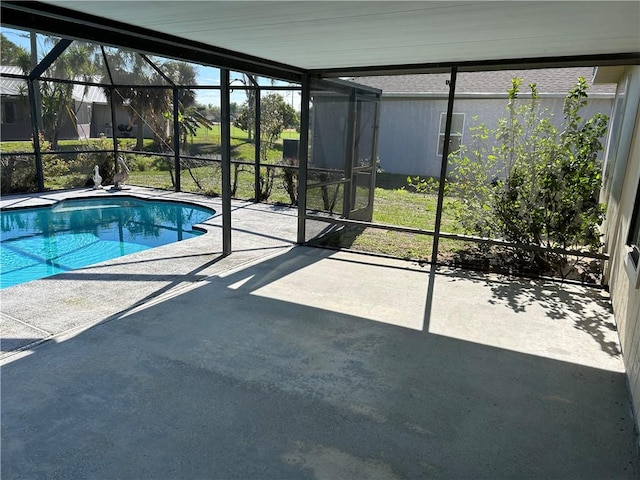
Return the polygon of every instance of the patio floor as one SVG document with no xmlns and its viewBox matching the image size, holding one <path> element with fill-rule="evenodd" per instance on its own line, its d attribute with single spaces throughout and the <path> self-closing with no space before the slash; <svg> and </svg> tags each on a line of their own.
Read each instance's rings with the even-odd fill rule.
<svg viewBox="0 0 640 480">
<path fill-rule="evenodd" d="M 640 471 L 630 399 L 608 296 L 602 291 L 575 286 L 424 267 L 411 262 L 295 246 L 295 210 L 234 201 L 232 256 L 220 258 L 220 216 L 209 221 L 209 234 L 2 291 L 2 478 L 385 478 L 637 478 Z M 2 206 L 50 201 L 50 197 L 109 194 L 80 191 L 2 199 Z M 219 207 L 218 200 L 131 187 L 129 194 L 188 199 Z"/>
</svg>

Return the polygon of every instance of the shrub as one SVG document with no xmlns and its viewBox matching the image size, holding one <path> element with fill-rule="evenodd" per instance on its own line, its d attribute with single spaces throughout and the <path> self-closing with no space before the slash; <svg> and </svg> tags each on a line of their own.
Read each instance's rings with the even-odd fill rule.
<svg viewBox="0 0 640 480">
<path fill-rule="evenodd" d="M 296 206 L 298 203 L 298 170 L 299 162 L 297 158 L 284 158 L 278 164 L 283 166 L 282 179 L 282 184 L 289 197 L 291 206 Z"/>
<path fill-rule="evenodd" d="M 139 155 L 130 155 L 128 166 L 131 171 L 147 171 L 157 169 L 157 159 L 160 157 L 151 157 Z"/>
<path fill-rule="evenodd" d="M 32 192 L 37 190 L 37 179 L 34 156 L 11 155 L 9 156 L 3 156 L 0 162 L 0 189 L 3 194 Z"/>
<path fill-rule="evenodd" d="M 48 155 L 43 158 L 43 166 L 44 174 L 45 178 L 50 177 L 59 177 L 64 176 L 69 174 L 71 170 L 68 162 L 65 162 L 61 157 Z"/>
<path fill-rule="evenodd" d="M 583 119 L 580 114 L 587 103 L 587 84 L 584 78 L 579 78 L 576 84 L 565 97 L 561 130 L 553 125 L 550 112 L 541 109 L 535 84 L 530 84 L 531 100 L 523 104 L 518 97 L 522 80 L 515 77 L 508 92 L 507 117 L 499 120 L 496 128 L 491 130 L 474 118 L 470 145 L 463 145 L 449 156 L 452 169 L 447 182 L 447 191 L 457 197 L 454 206 L 456 219 L 468 233 L 548 249 L 524 254 L 521 249 L 514 249 L 519 258 L 535 264 L 544 269 L 551 268 L 564 277 L 572 268 L 567 255 L 551 253 L 550 249 L 577 249 L 586 247 L 589 251 L 596 251 L 601 245 L 599 227 L 604 219 L 604 208 L 598 201 L 601 181 L 601 163 L 597 155 L 604 149 L 601 140 L 606 132 L 608 117 L 599 113 L 588 119 Z M 433 183 L 419 179 L 409 179 L 409 185 L 420 191 L 427 191 Z"/>
</svg>

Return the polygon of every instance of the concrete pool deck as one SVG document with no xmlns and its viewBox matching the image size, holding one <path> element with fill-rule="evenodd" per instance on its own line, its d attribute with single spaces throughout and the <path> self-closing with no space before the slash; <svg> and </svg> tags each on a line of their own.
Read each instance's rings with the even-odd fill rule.
<svg viewBox="0 0 640 480">
<path fill-rule="evenodd" d="M 233 254 L 222 259 L 219 216 L 208 222 L 209 234 L 2 291 L 3 350 L 2 371 L 2 478 L 475 478 L 637 478 L 640 471 L 632 411 L 613 318 L 606 293 L 589 288 L 421 266 L 411 262 L 295 246 L 296 212 L 287 208 L 233 202 Z M 219 210 L 219 200 L 132 187 L 130 194 L 203 202 Z M 78 192 L 37 195 L 20 202 L 37 202 Z"/>
<path fill-rule="evenodd" d="M 217 198 L 130 186 L 124 190 L 120 191 L 83 189 L 17 196 L 1 197 L 0 204 L 1 209 L 50 205 L 67 198 L 87 198 L 121 196 L 133 196 L 146 199 L 183 201 L 206 206 L 216 210 L 216 215 L 200 226 L 208 230 L 205 235 L 104 262 L 59 276 L 50 277 L 1 290 L 3 330 L 1 356 L 32 343 L 79 328 L 86 327 L 183 284 L 199 281 L 209 276 L 291 247 L 296 239 L 296 211 L 289 208 L 234 201 L 234 256 L 222 257 L 221 200 Z M 30 298 L 26 305 L 24 298 Z"/>
</svg>

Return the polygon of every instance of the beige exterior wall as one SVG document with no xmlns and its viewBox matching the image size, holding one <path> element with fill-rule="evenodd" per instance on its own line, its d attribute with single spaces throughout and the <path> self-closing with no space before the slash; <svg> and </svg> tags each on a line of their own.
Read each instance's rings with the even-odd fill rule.
<svg viewBox="0 0 640 480">
<path fill-rule="evenodd" d="M 610 289 L 611 296 L 636 416 L 636 421 L 640 430 L 640 344 L 640 290 L 628 264 L 629 248 L 626 244 L 640 180 L 640 108 L 638 108 L 638 92 L 640 92 L 640 66 L 625 68 L 619 79 L 619 85 L 623 85 L 628 77 L 627 98 L 621 130 L 623 136 L 626 135 L 627 146 L 630 138 L 630 147 L 627 155 L 625 147 L 622 152 L 626 158 L 626 168 L 616 174 L 620 179 L 624 174 L 619 195 L 615 195 L 611 183 L 611 175 L 606 175 L 605 188 L 606 196 L 603 200 L 607 202 L 607 218 L 604 231 L 606 249 L 610 256 L 606 274 Z M 624 165 L 624 161 L 619 153 L 614 161 Z M 617 144 L 624 145 L 626 139 L 620 138 Z M 612 146 L 616 139 L 611 140 L 609 150 Z M 620 115 L 620 111 L 613 114 Z"/>
</svg>

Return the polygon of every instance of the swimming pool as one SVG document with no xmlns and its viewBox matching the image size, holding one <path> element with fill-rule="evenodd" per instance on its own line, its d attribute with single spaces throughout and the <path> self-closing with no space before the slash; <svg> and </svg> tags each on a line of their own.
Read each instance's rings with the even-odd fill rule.
<svg viewBox="0 0 640 480">
<path fill-rule="evenodd" d="M 194 225 L 202 222 L 214 215 L 216 211 L 205 207 L 175 202 L 160 202 L 121 197 L 104 199 L 64 200 L 51 207 L 7 210 L 1 212 L 0 275 L 0 289 L 76 269 L 121 256 L 193 237 L 204 233 L 193 229 Z"/>
</svg>

